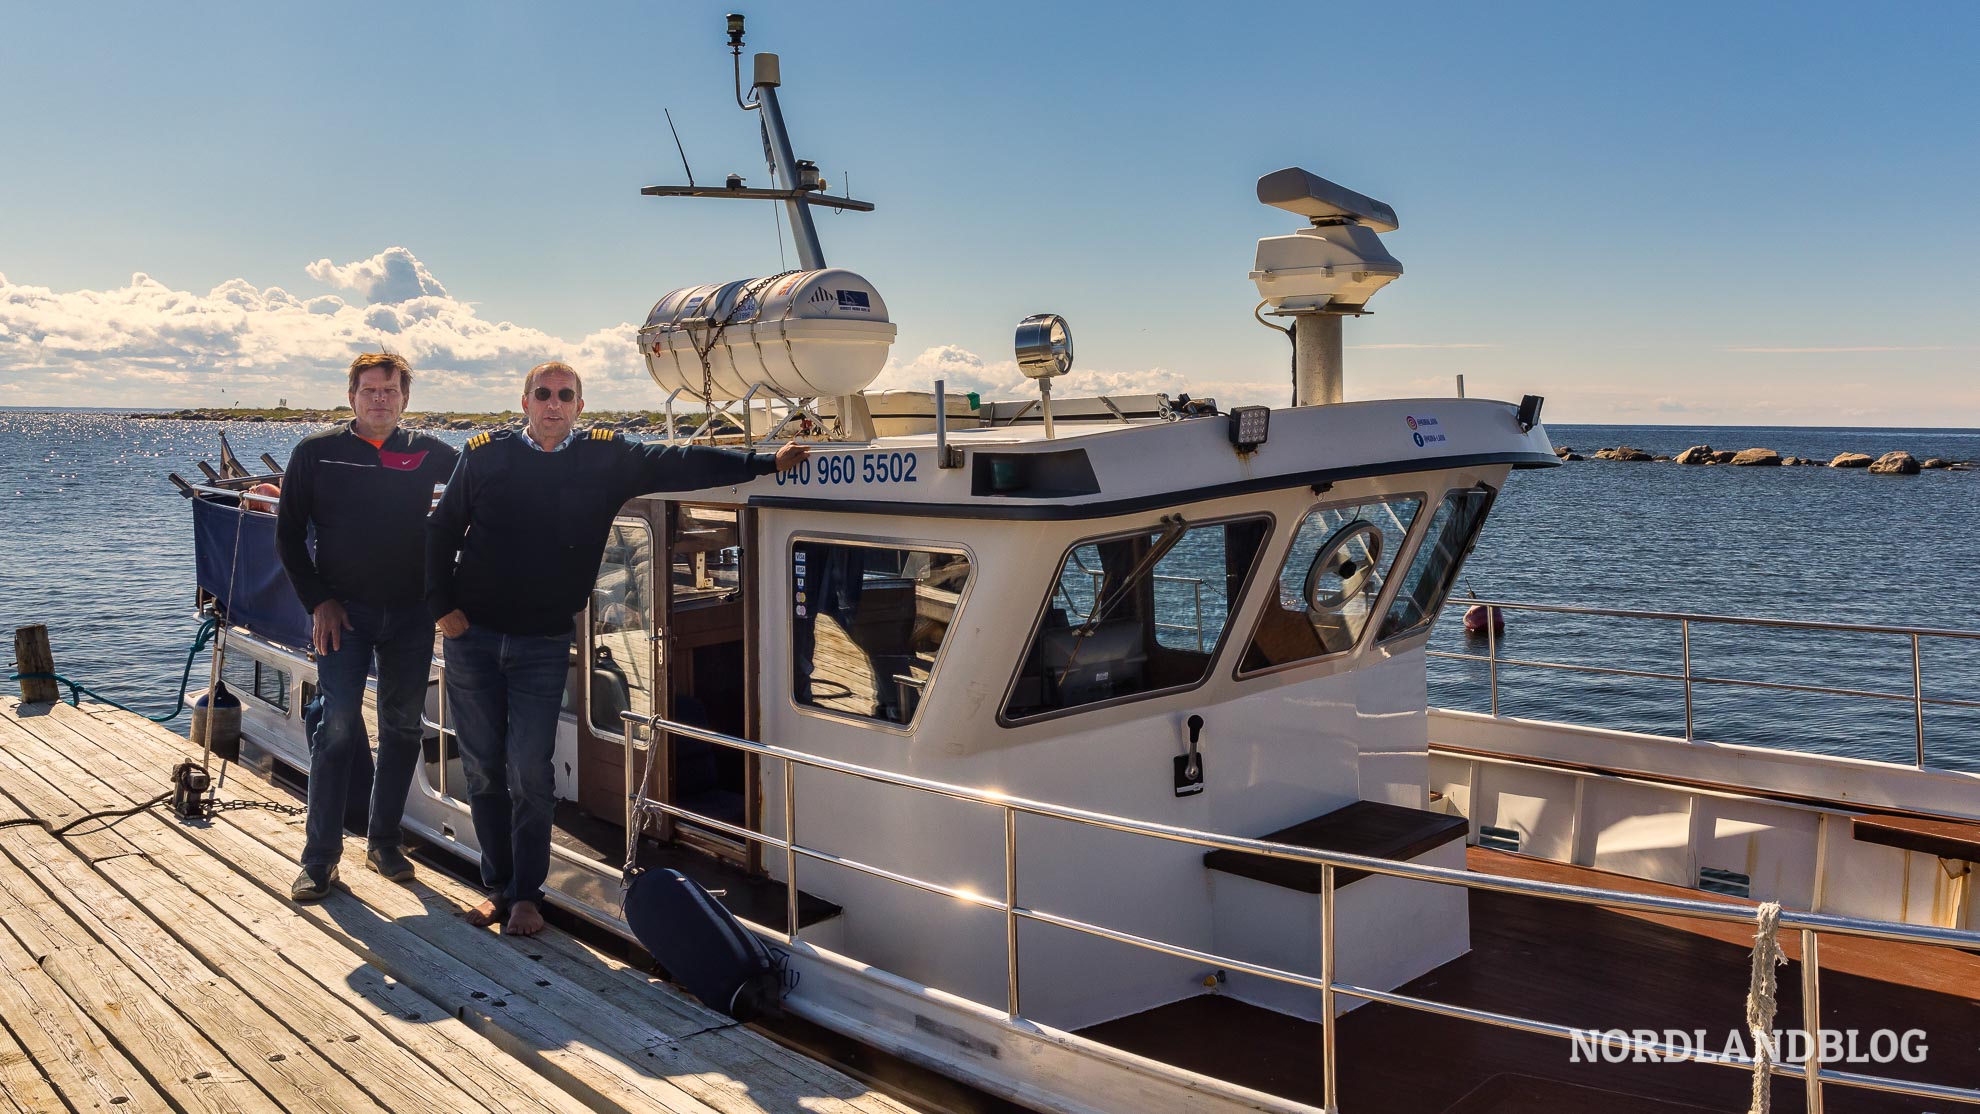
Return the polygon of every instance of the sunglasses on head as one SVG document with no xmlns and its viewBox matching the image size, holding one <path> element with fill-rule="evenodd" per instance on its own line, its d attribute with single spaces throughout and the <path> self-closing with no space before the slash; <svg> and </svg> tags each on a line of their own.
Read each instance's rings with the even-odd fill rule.
<svg viewBox="0 0 1980 1114">
<path fill-rule="evenodd" d="M 563 388 L 554 392 L 550 388 L 540 386 L 534 389 L 533 396 L 537 401 L 542 402 L 550 400 L 554 395 L 559 401 L 567 403 L 574 401 L 577 396 L 575 391 L 571 388 Z"/>
</svg>

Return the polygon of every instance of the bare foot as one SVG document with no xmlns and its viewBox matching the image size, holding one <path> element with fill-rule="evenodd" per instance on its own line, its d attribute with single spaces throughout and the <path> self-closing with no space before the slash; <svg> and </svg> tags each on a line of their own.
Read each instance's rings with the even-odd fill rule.
<svg viewBox="0 0 1980 1114">
<path fill-rule="evenodd" d="M 460 915 L 470 924 L 479 927 L 483 927 L 500 923 L 505 918 L 505 911 L 492 897 L 472 909 L 465 911 Z"/>
<path fill-rule="evenodd" d="M 545 928 L 545 922 L 535 903 L 528 901 L 516 901 L 510 909 L 505 930 L 506 934 L 517 936 L 533 936 Z"/>
</svg>

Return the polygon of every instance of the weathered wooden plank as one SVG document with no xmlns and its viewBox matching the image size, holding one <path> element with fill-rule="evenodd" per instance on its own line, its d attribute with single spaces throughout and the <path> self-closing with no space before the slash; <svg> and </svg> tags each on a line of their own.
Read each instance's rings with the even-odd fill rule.
<svg viewBox="0 0 1980 1114">
<path fill-rule="evenodd" d="M 449 916 L 455 909 L 480 899 L 472 889 L 436 874 L 422 875 L 421 896 L 362 871 L 346 870 L 346 882 L 369 903 L 400 903 L 386 911 L 430 930 L 443 949 L 472 948 L 484 955 L 481 973 L 510 986 L 508 1002 L 534 997 L 554 1013 L 586 1019 L 584 1028 L 630 1059 L 679 1058 L 678 1036 L 694 1040 L 694 1056 L 676 1065 L 684 1089 L 721 1108 L 747 1094 L 759 1101 L 802 1103 L 807 1108 L 896 1112 L 905 1108 L 836 1071 L 703 1008 L 674 989 L 557 932 L 522 941 L 467 927 Z M 146 736 L 114 749 L 117 763 L 150 752 L 158 769 L 167 768 L 186 741 L 121 714 L 97 714 L 111 733 L 139 733 Z M 256 831 L 269 846 L 290 857 L 298 851 L 301 837 L 294 824 L 270 825 L 271 817 L 231 812 L 222 821 Z M 286 794 L 255 780 L 231 783 L 232 795 L 286 801 Z M 555 972 L 546 987 L 517 975 L 518 960 Z M 599 997 L 615 1008 L 603 1012 L 588 1008 L 585 995 Z M 113 781 L 117 778 L 92 757 L 90 770 Z M 482 952 L 491 939 L 511 953 Z M 131 784 L 133 798 L 144 787 Z"/>
<path fill-rule="evenodd" d="M 534 1000 L 552 1013 L 570 1020 L 613 1053 L 667 1076 L 684 1091 L 721 1110 L 750 1110 L 787 1104 L 828 1111 L 868 1110 L 894 1112 L 905 1108 L 829 1068 L 750 1031 L 734 1027 L 726 1017 L 703 1008 L 656 980 L 599 967 L 597 955 L 559 932 L 523 941 L 472 928 L 452 915 L 480 898 L 475 890 L 430 872 L 412 889 L 387 882 L 355 866 L 356 856 L 347 854 L 345 882 L 366 904 L 405 924 L 440 949 L 468 961 L 487 978 L 508 985 L 503 999 L 513 1007 L 519 999 Z M 271 817 L 237 812 L 224 815 L 223 823 L 252 831 L 291 862 L 302 840 L 294 825 L 270 824 Z M 229 787 L 242 797 L 282 798 L 277 789 L 245 780 Z M 116 748 L 124 757 L 144 753 L 150 740 L 131 740 L 132 746 Z M 541 965 L 556 977 L 524 977 L 518 966 Z M 186 747 L 184 740 L 158 733 L 152 746 Z M 674 1038 L 690 1034 L 697 1044 L 691 1057 Z M 615 983 L 638 990 L 636 995 L 600 993 Z M 113 730 L 146 728 L 119 715 Z M 91 770 L 109 778 L 100 762 L 91 761 Z M 163 769 L 170 754 L 159 754 L 157 764 Z"/>
<path fill-rule="evenodd" d="M 133 1061 L 180 1108 L 201 1111 L 274 1111 L 275 1103 L 114 956 L 93 944 L 52 898 L 11 891 L 0 898 L 0 924 L 20 943 L 48 980 Z M 0 846 L 10 851 L 25 837 L 0 831 Z"/>
<path fill-rule="evenodd" d="M 674 1111 L 680 1114 L 699 1114 L 707 1109 L 653 1070 L 648 1056 L 635 1060 L 611 1054 L 576 1025 L 461 964 L 459 960 L 348 896 L 335 893 L 324 903 L 295 910 L 382 969 L 445 1005 L 476 1031 L 595 1108 Z M 273 815 L 259 810 L 224 813 L 221 823 L 197 827 L 173 825 L 173 830 L 203 846 L 218 841 L 272 868 L 243 875 L 271 892 L 285 892 L 302 835 Z M 102 751 L 96 738 L 81 733 L 64 737 L 59 726 L 36 724 L 36 731 L 52 738 L 105 780 L 104 787 L 134 802 L 152 787 L 137 768 L 124 766 L 120 752 L 132 753 L 131 746 Z M 403 888 L 366 872 L 355 846 L 347 847 L 342 869 L 347 878 L 365 879 L 402 894 Z M 500 944 L 496 934 L 469 928 L 449 911 L 444 919 L 473 937 Z M 142 747 L 148 740 L 84 723 L 77 726 Z M 39 735 L 23 745 L 39 748 L 48 759 L 68 761 Z M 239 797 L 273 796 L 271 789 L 243 780 Z M 129 794 L 114 789 L 112 782 L 139 779 Z M 282 858 L 261 840 L 288 846 L 290 857 Z M 188 746 L 183 739 L 167 736 L 169 746 Z M 160 759 L 177 756 L 153 751 Z M 246 840 L 250 831 L 260 840 Z"/>
<path fill-rule="evenodd" d="M 36 1065 L 34 1058 L 15 1038 L 4 1022 L 0 1022 L 0 1110 L 31 1114 L 64 1109 L 65 1105 L 50 1082 Z M 0 1001 L 0 1010 L 22 1010 L 21 1016 L 25 1017 L 25 1012 L 17 1001 Z"/>
<path fill-rule="evenodd" d="M 285 1108 L 333 1111 L 383 1109 L 273 1013 L 192 957 L 139 908 L 112 887 L 74 852 L 34 829 L 0 829 L 0 848 L 61 904 L 63 917 L 45 916 L 43 922 L 71 953 L 90 956 L 96 965 L 121 964 L 158 1000 L 160 1024 L 188 1030 L 230 1053 L 228 1059 Z M 19 765 L 19 758 L 35 752 L 25 748 L 0 757 L 9 774 L 0 790 L 31 810 L 60 796 L 53 786 Z M 88 1009 L 121 1010 L 118 998 L 91 1000 L 63 979 L 90 986 L 94 977 L 74 970 L 75 963 L 63 963 L 49 973 Z M 137 853 L 122 837 L 107 829 L 94 839 L 121 843 L 125 854 Z M 40 764 L 53 773 L 68 764 L 59 756 L 45 755 Z M 59 947 L 43 963 L 50 968 L 65 948 Z M 17 834 L 35 830 L 39 841 Z"/>
<path fill-rule="evenodd" d="M 459 1109 L 475 1100 L 405 1048 L 391 1040 L 299 972 L 263 950 L 261 946 L 142 855 L 130 855 L 99 863 L 100 872 L 129 900 L 153 916 L 160 928 L 249 998 L 278 1012 L 284 1024 L 387 1110 Z M 354 955 L 343 965 L 346 972 L 364 966 Z"/>
<path fill-rule="evenodd" d="M 749 1029 L 736 1027 L 727 1017 L 701 1007 L 656 976 L 574 937 L 559 933 L 548 941 L 553 948 L 575 957 L 564 973 L 603 995 L 621 1003 L 626 1008 L 643 1013 L 669 1009 L 698 1011 L 704 1022 L 702 1032 L 684 1031 L 678 1037 L 684 1045 L 747 1072 L 745 1060 L 731 1058 L 751 1054 L 773 1065 L 763 1070 L 788 1073 L 825 1093 L 849 1102 L 858 1109 L 876 1114 L 909 1114 L 912 1108 L 884 1094 L 871 1089 L 831 1067 Z M 719 1041 L 736 1045 L 742 1052 L 711 1051 L 707 1047 Z"/>
<path fill-rule="evenodd" d="M 0 1091 L 22 1110 L 117 1109 L 136 1111 L 166 1111 L 172 1108 L 130 1060 L 47 975 L 15 937 L 0 926 L 0 1076 Z M 12 924 L 25 913 L 11 891 L 0 892 L 0 925 Z M 26 881 L 18 874 L 7 881 Z"/>
</svg>

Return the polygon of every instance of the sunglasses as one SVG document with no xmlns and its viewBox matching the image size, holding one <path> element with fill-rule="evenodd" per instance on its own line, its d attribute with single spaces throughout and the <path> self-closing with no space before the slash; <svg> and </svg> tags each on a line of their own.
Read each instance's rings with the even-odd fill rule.
<svg viewBox="0 0 1980 1114">
<path fill-rule="evenodd" d="M 555 397 L 560 401 L 566 403 L 574 401 L 578 394 L 571 388 L 564 388 L 554 392 Z M 553 396 L 553 392 L 550 388 L 540 386 L 534 389 L 533 396 L 537 401 L 542 402 L 550 400 Z"/>
</svg>

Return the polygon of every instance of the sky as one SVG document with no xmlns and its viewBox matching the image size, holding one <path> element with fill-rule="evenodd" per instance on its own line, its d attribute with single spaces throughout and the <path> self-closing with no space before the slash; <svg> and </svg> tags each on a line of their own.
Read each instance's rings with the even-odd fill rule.
<svg viewBox="0 0 1980 1114">
<path fill-rule="evenodd" d="M 1407 272 L 1346 326 L 1348 397 L 1448 395 L 1461 373 L 1472 396 L 1546 395 L 1551 422 L 1980 426 L 1980 189 L 1980 7 L 1971 4 L 1563 3 L 1308 5 L 738 2 L 749 17 L 748 52 L 779 52 L 793 146 L 877 212 L 817 215 L 826 258 L 873 281 L 900 331 L 878 386 L 1023 391 L 1010 349 L 1019 318 L 1054 311 L 1071 322 L 1078 365 L 1056 394 L 1158 390 L 1283 406 L 1289 396 L 1286 341 L 1253 321 L 1255 243 L 1303 223 L 1254 199 L 1258 176 L 1295 164 L 1392 204 L 1402 226 L 1383 240 Z M 796 256 L 769 203 L 642 198 L 640 185 L 685 180 L 663 110 L 670 110 L 698 181 L 734 172 L 767 186 L 755 117 L 736 108 L 720 4 L 62 4 L 0 3 L 0 405 L 336 405 L 352 354 L 388 346 L 418 367 L 414 409 L 513 407 L 521 371 L 547 358 L 577 365 L 593 408 L 659 406 L 632 339 L 635 326 L 668 289 L 781 272 Z"/>
</svg>

